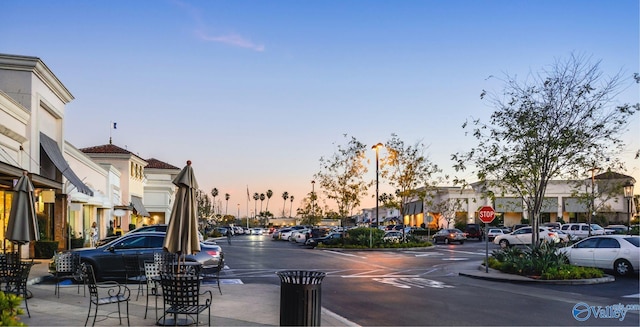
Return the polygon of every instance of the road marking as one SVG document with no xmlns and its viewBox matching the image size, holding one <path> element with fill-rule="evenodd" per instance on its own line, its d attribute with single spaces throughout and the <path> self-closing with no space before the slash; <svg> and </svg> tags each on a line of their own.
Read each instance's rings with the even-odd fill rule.
<svg viewBox="0 0 640 327">
<path fill-rule="evenodd" d="M 341 252 L 337 251 L 327 250 L 323 250 L 323 252 L 331 253 L 333 254 L 337 254 L 345 256 L 361 258 L 365 259 L 367 258 L 363 256 L 359 256 L 351 254 Z"/>
<path fill-rule="evenodd" d="M 640 293 L 636 293 L 638 294 L 632 294 L 624 296 L 621 297 L 628 298 L 640 298 Z"/>
<path fill-rule="evenodd" d="M 374 278 L 373 280 L 378 282 L 400 288 L 408 289 L 413 287 L 420 288 L 430 287 L 431 288 L 454 288 L 454 286 L 448 285 L 442 282 L 428 279 L 414 277 L 406 278 L 408 277 L 397 278 Z"/>
<path fill-rule="evenodd" d="M 457 253 L 471 254 L 476 255 L 485 255 L 485 253 L 465 251 L 454 250 L 446 249 L 442 249 L 445 251 Z"/>
<path fill-rule="evenodd" d="M 388 274 L 384 275 L 344 275 L 339 277 L 346 278 L 375 278 L 373 279 L 380 278 L 417 278 L 420 276 L 418 275 L 399 275 Z"/>
<path fill-rule="evenodd" d="M 437 252 L 432 252 L 434 253 L 427 253 L 419 254 L 415 254 L 416 257 L 433 256 L 442 256 L 445 254 Z"/>
<path fill-rule="evenodd" d="M 442 260 L 453 261 L 458 261 L 469 260 L 469 258 L 442 258 Z"/>
</svg>

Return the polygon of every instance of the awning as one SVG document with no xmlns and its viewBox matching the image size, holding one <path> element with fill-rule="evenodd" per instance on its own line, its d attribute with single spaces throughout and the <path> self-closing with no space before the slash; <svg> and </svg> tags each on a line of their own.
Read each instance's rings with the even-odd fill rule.
<svg viewBox="0 0 640 327">
<path fill-rule="evenodd" d="M 132 204 L 134 210 L 138 215 L 146 217 L 150 217 L 150 215 L 145 208 L 142 201 L 142 198 L 135 196 L 131 196 L 131 206 Z"/>
<path fill-rule="evenodd" d="M 415 215 L 423 213 L 423 201 L 419 200 L 420 201 L 415 201 L 404 204 L 403 209 L 404 216 L 405 215 Z"/>
<path fill-rule="evenodd" d="M 76 187 L 79 192 L 86 194 L 93 197 L 93 191 L 83 183 L 79 177 L 72 170 L 67 162 L 64 158 L 58 146 L 57 142 L 41 132 L 40 135 L 40 142 L 41 146 L 46 153 L 49 158 L 60 172 Z"/>
<path fill-rule="evenodd" d="M 495 211 L 500 213 L 511 212 L 523 212 L 523 208 L 522 199 L 517 197 L 503 197 L 501 198 L 496 198 L 494 202 L 494 207 Z"/>
</svg>

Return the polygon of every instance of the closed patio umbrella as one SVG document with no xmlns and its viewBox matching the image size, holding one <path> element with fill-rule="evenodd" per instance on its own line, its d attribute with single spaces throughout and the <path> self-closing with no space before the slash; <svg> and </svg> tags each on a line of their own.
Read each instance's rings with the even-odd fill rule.
<svg viewBox="0 0 640 327">
<path fill-rule="evenodd" d="M 191 165 L 191 161 L 187 161 L 187 164 L 176 177 L 173 182 L 178 188 L 175 198 L 163 246 L 166 251 L 177 254 L 181 257 L 184 263 L 184 256 L 200 252 L 201 249 L 198 237 L 197 220 L 197 207 L 196 194 L 198 190 L 198 185 Z"/>
<path fill-rule="evenodd" d="M 13 189 L 16 193 L 13 195 L 9 219 L 7 225 L 7 231 L 5 237 L 12 242 L 18 244 L 18 254 L 20 246 L 29 242 L 39 240 L 39 235 L 36 212 L 35 205 L 34 188 L 25 171 L 19 179 Z"/>
</svg>

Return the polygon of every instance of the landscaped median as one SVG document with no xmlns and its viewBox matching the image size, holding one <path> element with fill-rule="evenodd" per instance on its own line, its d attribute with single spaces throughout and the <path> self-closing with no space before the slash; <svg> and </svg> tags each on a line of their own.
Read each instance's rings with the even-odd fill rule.
<svg viewBox="0 0 640 327">
<path fill-rule="evenodd" d="M 396 239 L 385 239 L 384 236 L 385 232 L 377 228 L 359 227 L 346 231 L 343 237 L 330 244 L 318 244 L 317 248 L 331 248 L 354 249 L 396 249 L 419 248 L 429 247 L 433 245 L 432 243 L 410 234 L 407 234 L 404 241 Z"/>
<path fill-rule="evenodd" d="M 558 284 L 590 284 L 610 282 L 616 281 L 613 276 L 605 275 L 602 270 L 595 268 L 574 266 L 569 264 L 565 255 L 559 252 L 554 244 L 543 242 L 533 247 L 513 247 L 493 251 L 488 260 L 489 268 L 484 267 L 484 261 L 479 269 L 485 272 L 471 272 L 459 273 L 466 276 L 489 279 L 525 282 L 544 282 Z"/>
</svg>

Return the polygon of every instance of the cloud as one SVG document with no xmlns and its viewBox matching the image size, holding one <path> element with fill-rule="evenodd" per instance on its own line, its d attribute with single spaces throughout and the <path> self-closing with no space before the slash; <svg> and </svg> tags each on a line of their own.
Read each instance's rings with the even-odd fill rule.
<svg viewBox="0 0 640 327">
<path fill-rule="evenodd" d="M 212 42 L 217 42 L 233 46 L 238 47 L 249 49 L 259 52 L 263 52 L 265 50 L 265 46 L 261 44 L 257 44 L 241 36 L 236 34 L 232 34 L 216 36 L 210 36 L 200 31 L 198 33 L 200 38 L 205 41 Z"/>
</svg>

